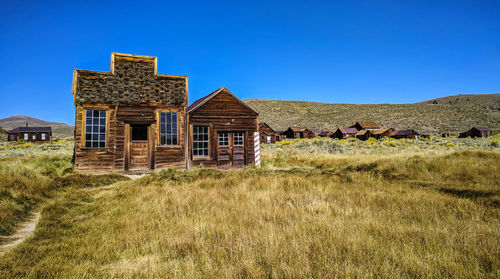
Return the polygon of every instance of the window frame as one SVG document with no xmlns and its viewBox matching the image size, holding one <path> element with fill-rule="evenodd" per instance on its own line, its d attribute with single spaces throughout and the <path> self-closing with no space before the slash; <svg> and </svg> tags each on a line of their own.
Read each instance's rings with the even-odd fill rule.
<svg viewBox="0 0 500 279">
<path fill-rule="evenodd" d="M 24 133 L 23 138 L 23 139 L 27 141 L 28 139 L 29 141 L 29 133 Z"/>
<path fill-rule="evenodd" d="M 157 113 L 157 144 L 155 144 L 159 147 L 166 148 L 170 148 L 174 147 L 177 148 L 182 145 L 180 135 L 180 125 L 182 112 L 175 110 L 158 110 Z M 177 143 L 175 144 L 162 144 L 161 140 L 162 138 L 162 131 L 161 133 L 162 126 L 161 119 L 162 113 L 166 113 L 165 117 L 167 117 L 167 113 L 175 113 L 176 115 L 176 133 Z M 165 142 L 167 142 L 167 128 L 165 125 Z"/>
<path fill-rule="evenodd" d="M 211 129 L 210 125 L 191 125 L 191 148 L 192 158 L 193 160 L 202 159 L 209 159 L 210 157 L 210 141 Z M 195 148 L 194 146 L 195 142 L 198 143 L 207 143 L 207 155 L 195 155 Z M 198 127 L 203 127 L 207 129 L 206 131 L 207 139 L 208 140 L 195 140 L 195 128 L 197 128 Z M 197 148 L 198 151 L 201 148 Z"/>
<path fill-rule="evenodd" d="M 218 132 L 217 133 L 217 143 L 219 147 L 229 147 L 230 145 L 230 139 L 231 137 L 229 136 L 230 132 L 220 131 Z M 226 136 L 223 137 L 223 142 L 226 141 L 226 137 L 227 135 L 227 144 L 221 144 L 221 135 L 226 135 Z"/>
<path fill-rule="evenodd" d="M 245 132 L 232 132 L 233 138 L 233 146 L 238 146 L 238 147 L 246 145 L 245 144 Z M 241 144 L 236 144 L 236 139 L 235 135 L 237 134 L 241 134 L 242 138 L 241 139 Z"/>
<path fill-rule="evenodd" d="M 41 140 L 46 140 L 46 133 L 41 133 Z"/>
<path fill-rule="evenodd" d="M 82 111 L 81 113 L 82 117 L 81 140 L 81 147 L 82 149 L 91 150 L 103 150 L 109 148 L 109 127 L 110 115 L 110 111 L 108 108 L 104 107 L 96 107 L 92 106 L 90 107 L 82 107 Z M 88 110 L 95 111 L 104 111 L 105 113 L 105 126 L 104 124 L 105 130 L 104 134 L 105 136 L 104 143 L 104 147 L 86 147 L 86 139 L 87 131 L 86 133 L 87 119 L 87 115 L 86 115 Z M 99 116 L 98 119 L 102 118 L 101 117 L 99 112 Z M 94 119 L 94 116 L 91 118 Z M 98 127 L 100 126 L 99 124 Z"/>
</svg>

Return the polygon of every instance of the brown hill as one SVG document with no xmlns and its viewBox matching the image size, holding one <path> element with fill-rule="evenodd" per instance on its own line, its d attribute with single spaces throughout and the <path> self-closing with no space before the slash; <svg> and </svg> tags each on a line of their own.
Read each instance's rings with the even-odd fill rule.
<svg viewBox="0 0 500 279">
<path fill-rule="evenodd" d="M 445 97 L 412 104 L 342 104 L 296 101 L 285 101 L 258 99 L 245 99 L 246 103 L 259 113 L 259 120 L 268 123 L 274 130 L 283 130 L 292 125 L 306 126 L 315 129 L 327 129 L 331 130 L 341 127 L 349 126 L 354 121 L 374 121 L 383 127 L 391 127 L 397 129 L 407 129 L 411 128 L 423 133 L 437 134 L 445 132 L 457 133 L 468 129 L 473 126 L 478 125 L 490 127 L 494 133 L 500 132 L 500 94 L 485 94 L 481 95 L 461 95 Z M 433 100 L 438 100 L 437 104 L 433 104 Z"/>
</svg>

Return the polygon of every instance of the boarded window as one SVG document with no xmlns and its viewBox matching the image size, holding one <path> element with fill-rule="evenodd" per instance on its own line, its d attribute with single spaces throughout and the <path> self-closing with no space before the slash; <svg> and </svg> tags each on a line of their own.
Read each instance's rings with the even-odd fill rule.
<svg viewBox="0 0 500 279">
<path fill-rule="evenodd" d="M 178 143 L 177 117 L 177 112 L 160 112 L 160 141 L 161 145 L 177 145 Z"/>
<path fill-rule="evenodd" d="M 219 133 L 218 134 L 218 142 L 219 146 L 229 146 L 229 133 L 227 132 L 221 132 Z"/>
<path fill-rule="evenodd" d="M 233 133 L 233 145 L 244 145 L 244 133 L 242 132 L 237 132 Z"/>
<path fill-rule="evenodd" d="M 192 148 L 194 157 L 207 157 L 209 153 L 208 151 L 209 141 L 209 133 L 208 135 L 209 127 L 207 126 L 193 126 L 193 144 Z"/>
<path fill-rule="evenodd" d="M 103 148 L 107 145 L 105 143 L 106 141 L 106 110 L 86 110 L 85 133 L 85 147 L 90 148 Z"/>
</svg>

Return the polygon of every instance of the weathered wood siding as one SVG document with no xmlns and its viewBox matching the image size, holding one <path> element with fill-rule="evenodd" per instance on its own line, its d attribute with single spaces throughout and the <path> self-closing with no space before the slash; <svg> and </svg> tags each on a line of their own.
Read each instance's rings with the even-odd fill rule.
<svg viewBox="0 0 500 279">
<path fill-rule="evenodd" d="M 188 114 L 189 128 L 189 137 L 190 141 L 189 148 L 189 154 L 190 166 L 198 166 L 202 164 L 208 167 L 217 167 L 217 150 L 218 132 L 224 131 L 231 132 L 245 132 L 245 142 L 244 149 L 246 165 L 254 165 L 255 161 L 254 142 L 254 132 L 258 132 L 258 115 L 243 105 L 230 94 L 223 91 L 214 97 L 202 106 Z M 192 147 L 193 138 L 192 127 L 197 125 L 209 126 L 209 154 L 208 158 L 193 158 Z"/>
<path fill-rule="evenodd" d="M 147 156 L 147 169 L 156 169 L 172 167 L 181 168 L 186 166 L 185 145 L 186 128 L 185 110 L 188 98 L 188 81 L 186 76 L 164 75 L 157 74 L 157 58 L 153 57 L 113 53 L 111 57 L 111 72 L 102 72 L 83 70 L 74 70 L 73 85 L 74 103 L 76 107 L 75 132 L 75 170 L 82 172 L 103 172 L 116 171 L 121 172 L 134 168 L 134 162 L 131 163 L 130 145 L 131 141 L 131 126 L 135 124 L 146 125 L 148 130 L 147 152 L 139 156 Z M 86 148 L 84 139 L 85 133 L 85 113 L 86 109 L 95 110 L 106 110 L 106 148 Z M 177 133 L 178 141 L 177 145 L 160 145 L 159 116 L 160 111 L 171 112 L 177 112 Z"/>
<path fill-rule="evenodd" d="M 75 170 L 82 172 L 90 172 L 111 171 L 122 172 L 134 168 L 130 165 L 130 124 L 149 124 L 148 140 L 149 140 L 148 160 L 150 169 L 175 168 L 184 168 L 186 160 L 185 157 L 185 110 L 183 107 L 167 106 L 147 107 L 141 106 L 130 107 L 132 106 L 123 106 L 103 105 L 76 106 L 76 114 L 75 127 L 80 127 L 75 129 Z M 88 109 L 99 110 L 106 110 L 107 116 L 106 148 L 85 148 L 85 143 L 84 138 L 85 132 L 85 111 Z M 159 115 L 160 111 L 177 112 L 178 144 L 173 146 L 159 145 Z M 143 120 L 141 117 L 143 111 L 145 116 Z"/>
</svg>

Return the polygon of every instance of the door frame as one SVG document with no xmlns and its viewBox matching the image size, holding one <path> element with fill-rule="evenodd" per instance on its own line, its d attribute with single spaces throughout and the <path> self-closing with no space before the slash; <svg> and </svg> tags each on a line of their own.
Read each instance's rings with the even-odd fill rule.
<svg viewBox="0 0 500 279">
<path fill-rule="evenodd" d="M 125 124 L 124 155 L 124 171 L 128 171 L 130 170 L 132 155 L 131 157 L 132 147 L 131 149 L 132 141 L 132 125 L 144 125 L 148 127 L 147 130 L 147 158 L 146 169 L 154 169 L 154 158 L 155 136 L 155 124 L 151 123 L 127 123 Z"/>
<path fill-rule="evenodd" d="M 224 129 L 222 130 L 215 130 L 215 146 L 216 164 L 218 168 L 221 161 L 219 159 L 219 133 L 229 133 L 229 144 L 228 146 L 230 155 L 229 162 L 229 168 L 234 168 L 234 147 L 243 147 L 244 160 L 243 166 L 248 166 L 248 154 L 247 149 L 248 145 L 247 140 L 248 142 L 248 130 L 234 129 Z M 234 146 L 234 133 L 243 133 L 244 137 L 243 146 Z"/>
</svg>

